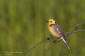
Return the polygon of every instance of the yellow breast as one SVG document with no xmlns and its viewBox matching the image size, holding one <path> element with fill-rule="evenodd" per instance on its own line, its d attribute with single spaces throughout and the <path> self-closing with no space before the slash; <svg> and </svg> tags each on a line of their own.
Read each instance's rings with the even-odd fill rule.
<svg viewBox="0 0 85 56">
<path fill-rule="evenodd" d="M 48 28 L 52 36 L 56 38 L 60 38 L 62 36 L 59 31 L 55 31 L 55 30 L 52 26 L 48 26 Z"/>
<path fill-rule="evenodd" d="M 57 37 L 57 35 L 53 28 L 54 27 L 48 27 L 49 30 L 52 36 Z"/>
</svg>

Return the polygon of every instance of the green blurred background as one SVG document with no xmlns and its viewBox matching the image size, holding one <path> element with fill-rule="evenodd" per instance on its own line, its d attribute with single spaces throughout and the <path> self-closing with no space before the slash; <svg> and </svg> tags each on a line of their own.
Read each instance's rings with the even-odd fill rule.
<svg viewBox="0 0 85 56">
<path fill-rule="evenodd" d="M 56 45 L 50 48 L 48 49 L 50 50 L 45 49 L 47 48 L 53 43 L 51 42 L 42 44 L 37 46 L 38 47 L 31 50 L 28 50 L 31 48 L 41 41 L 42 41 L 46 40 L 46 36 L 47 36 L 49 32 L 47 26 L 47 21 L 50 17 L 54 17 L 57 23 L 62 27 L 64 32 L 72 31 L 72 30 L 76 24 L 82 23 L 85 22 L 85 0 L 0 0 L 0 56 L 85 56 L 85 32 L 83 32 L 73 33 L 73 34 L 69 36 L 68 40 L 67 40 L 70 47 L 71 47 L 72 51 L 73 52 L 69 53 L 69 50 L 64 46 L 62 42 L 56 43 Z M 78 28 L 80 29 L 85 29 L 85 25 L 83 25 Z M 25 52 L 23 53 L 13 53 L 15 52 Z"/>
</svg>

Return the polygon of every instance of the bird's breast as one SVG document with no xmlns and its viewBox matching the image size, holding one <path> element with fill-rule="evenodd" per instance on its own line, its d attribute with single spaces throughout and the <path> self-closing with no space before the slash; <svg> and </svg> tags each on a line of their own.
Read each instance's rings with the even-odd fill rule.
<svg viewBox="0 0 85 56">
<path fill-rule="evenodd" d="M 48 28 L 50 32 L 53 37 L 60 38 L 59 32 L 55 31 L 56 30 L 52 27 L 48 27 Z"/>
</svg>

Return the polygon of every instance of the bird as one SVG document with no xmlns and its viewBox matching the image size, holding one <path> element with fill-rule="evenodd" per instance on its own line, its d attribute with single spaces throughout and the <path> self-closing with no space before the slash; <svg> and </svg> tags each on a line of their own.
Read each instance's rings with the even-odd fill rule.
<svg viewBox="0 0 85 56">
<path fill-rule="evenodd" d="M 59 25 L 55 23 L 57 22 L 52 18 L 48 20 L 48 29 L 50 33 L 53 37 L 57 39 L 62 40 L 69 50 L 70 50 L 70 48 L 65 39 L 65 36 L 63 31 Z"/>
</svg>

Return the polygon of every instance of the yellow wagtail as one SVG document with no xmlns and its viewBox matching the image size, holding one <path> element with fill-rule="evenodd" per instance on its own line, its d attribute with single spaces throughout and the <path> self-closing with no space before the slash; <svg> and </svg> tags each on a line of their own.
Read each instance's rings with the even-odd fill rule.
<svg viewBox="0 0 85 56">
<path fill-rule="evenodd" d="M 60 40 L 62 40 L 67 47 L 69 50 L 70 48 L 65 40 L 65 37 L 64 33 L 59 25 L 57 24 L 56 23 L 54 19 L 49 19 L 48 24 L 48 28 L 52 36 Z"/>
</svg>

